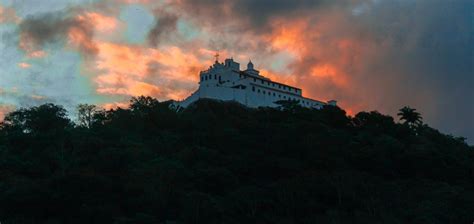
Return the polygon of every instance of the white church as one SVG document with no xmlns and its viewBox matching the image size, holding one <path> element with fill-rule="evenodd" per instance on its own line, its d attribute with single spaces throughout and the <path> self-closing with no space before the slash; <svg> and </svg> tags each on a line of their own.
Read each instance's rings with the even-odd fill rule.
<svg viewBox="0 0 474 224">
<path fill-rule="evenodd" d="M 291 100 L 296 101 L 303 107 L 320 109 L 324 105 L 331 105 L 336 106 L 336 101 L 332 100 L 325 102 L 303 97 L 301 89 L 273 81 L 259 74 L 258 70 L 254 69 L 254 64 L 250 61 L 247 66 L 247 70 L 240 71 L 240 64 L 231 59 L 225 59 L 224 63 L 218 62 L 218 56 L 217 54 L 215 63 L 206 70 L 200 72 L 200 77 L 199 88 L 191 95 L 182 101 L 175 102 L 179 107 L 186 107 L 192 103 L 200 99 L 210 99 L 226 101 L 235 101 L 240 103 L 249 107 L 278 107 L 277 101 Z"/>
</svg>

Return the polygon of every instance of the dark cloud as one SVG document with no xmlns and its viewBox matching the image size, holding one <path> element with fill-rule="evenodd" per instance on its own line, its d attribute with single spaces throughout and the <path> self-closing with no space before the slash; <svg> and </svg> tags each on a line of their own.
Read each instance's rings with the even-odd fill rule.
<svg viewBox="0 0 474 224">
<path fill-rule="evenodd" d="M 178 2 L 176 5 L 191 15 L 200 17 L 202 23 L 212 24 L 214 26 L 228 26 L 237 23 L 241 25 L 245 25 L 245 28 L 250 29 L 254 32 L 260 33 L 266 31 L 270 28 L 269 21 L 275 18 L 289 18 L 303 14 L 313 13 L 324 5 L 334 4 L 334 2 L 329 0 L 235 0 L 184 0 Z M 233 27 L 239 29 L 244 27 Z M 347 0 L 342 0 L 341 3 Z"/>
<path fill-rule="evenodd" d="M 178 15 L 164 11 L 165 10 L 155 10 L 154 15 L 155 13 L 155 24 L 149 32 L 148 35 L 148 43 L 152 46 L 157 46 L 160 42 L 162 39 L 166 38 L 166 35 L 170 35 L 174 33 L 177 29 Z"/>
<path fill-rule="evenodd" d="M 77 17 L 77 13 L 68 10 L 66 13 L 62 11 L 31 16 L 25 19 L 19 24 L 20 38 L 20 47 L 27 51 L 33 51 L 42 49 L 45 45 L 50 44 L 63 43 L 69 39 L 67 38 L 76 38 L 75 40 L 81 52 L 87 55 L 93 55 L 98 52 L 93 40 L 94 28 L 90 21 Z"/>
</svg>

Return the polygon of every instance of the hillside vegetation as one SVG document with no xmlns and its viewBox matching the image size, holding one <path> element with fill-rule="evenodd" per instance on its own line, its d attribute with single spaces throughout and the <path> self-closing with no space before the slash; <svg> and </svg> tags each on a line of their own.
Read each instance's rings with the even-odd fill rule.
<svg viewBox="0 0 474 224">
<path fill-rule="evenodd" d="M 130 108 L 103 111 L 92 105 L 80 105 L 78 122 L 71 121 L 63 107 L 51 104 L 17 110 L 7 115 L 0 127 L 0 220 L 1 224 L 26 223 L 117 223 L 161 223 L 166 224 L 203 223 L 270 223 L 293 224 L 325 223 L 338 224 L 357 223 L 410 224 L 425 223 L 472 223 L 474 219 L 474 150 L 462 139 L 443 134 L 418 121 L 395 122 L 393 118 L 376 112 L 361 112 L 350 118 L 341 108 L 329 106 L 319 110 L 301 108 L 291 102 L 283 102 L 280 109 L 263 108 L 250 109 L 238 104 L 201 100 L 184 110 L 172 110 L 169 102 L 160 102 L 150 97 L 138 97 L 131 100 Z"/>
</svg>

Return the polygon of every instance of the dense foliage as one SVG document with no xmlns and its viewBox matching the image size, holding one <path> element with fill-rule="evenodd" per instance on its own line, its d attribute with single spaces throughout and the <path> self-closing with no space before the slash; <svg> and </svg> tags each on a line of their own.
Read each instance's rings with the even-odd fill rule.
<svg viewBox="0 0 474 224">
<path fill-rule="evenodd" d="M 392 117 L 375 112 L 362 112 L 351 118 L 341 108 L 329 106 L 319 110 L 301 108 L 289 103 L 283 103 L 280 109 L 263 108 L 249 109 L 238 104 L 201 100 L 184 110 L 177 111 L 167 102 L 160 102 L 148 97 L 133 98 L 129 109 L 101 110 L 89 105 L 80 105 L 80 120 L 74 124 L 62 107 L 50 104 L 20 110 L 10 113 L 0 127 L 0 220 L 2 224 L 25 223 L 211 223 L 358 223 L 362 224 L 373 223 L 472 223 L 474 219 L 474 151 L 463 139 L 445 135 L 425 125 L 412 125 L 396 123 Z"/>
</svg>

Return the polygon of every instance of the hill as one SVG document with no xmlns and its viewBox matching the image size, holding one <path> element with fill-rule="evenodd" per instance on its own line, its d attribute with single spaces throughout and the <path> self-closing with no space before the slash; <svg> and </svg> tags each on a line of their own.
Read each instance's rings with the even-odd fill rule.
<svg viewBox="0 0 474 224">
<path fill-rule="evenodd" d="M 461 139 L 446 135 L 426 125 L 397 124 L 392 117 L 375 112 L 361 112 L 351 118 L 339 107 L 328 106 L 320 110 L 305 109 L 283 101 L 281 109 L 264 108 L 250 109 L 238 104 L 201 100 L 184 110 L 174 111 L 168 102 L 160 102 L 147 96 L 131 99 L 130 108 L 103 111 L 92 105 L 81 105 L 78 123 L 74 124 L 62 107 L 51 104 L 17 110 L 7 115 L 0 127 L 0 220 L 4 224 L 17 223 L 248 223 L 470 223 L 474 220 L 474 150 Z"/>
</svg>

